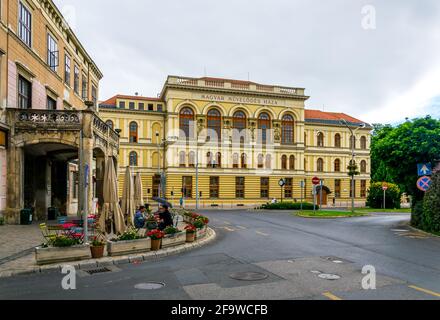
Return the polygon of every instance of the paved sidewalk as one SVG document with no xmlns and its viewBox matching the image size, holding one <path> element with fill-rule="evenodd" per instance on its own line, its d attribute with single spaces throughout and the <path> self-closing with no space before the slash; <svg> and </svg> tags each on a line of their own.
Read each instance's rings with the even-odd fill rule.
<svg viewBox="0 0 440 320">
<path fill-rule="evenodd" d="M 37 246 L 41 245 L 44 241 L 38 224 L 35 224 L 27 226 L 15 225 L 10 225 L 0 226 L 0 265 L 6 261 L 6 260 L 11 259 L 24 252 L 32 249 Z"/>
</svg>

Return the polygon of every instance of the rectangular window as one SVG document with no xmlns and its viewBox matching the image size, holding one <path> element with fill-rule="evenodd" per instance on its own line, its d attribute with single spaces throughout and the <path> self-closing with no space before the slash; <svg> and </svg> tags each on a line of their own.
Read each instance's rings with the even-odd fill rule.
<svg viewBox="0 0 440 320">
<path fill-rule="evenodd" d="M 92 85 L 92 100 L 94 104 L 95 108 L 97 105 L 98 98 L 97 95 L 97 90 L 96 86 Z"/>
<path fill-rule="evenodd" d="M 19 76 L 18 81 L 18 107 L 21 109 L 30 109 L 32 108 L 31 104 L 32 98 L 32 84 L 22 76 Z"/>
<path fill-rule="evenodd" d="M 135 110 L 135 103 L 133 102 L 129 102 L 129 109 L 131 110 Z"/>
<path fill-rule="evenodd" d="M 71 60 L 70 56 L 66 53 L 65 58 L 65 83 L 69 86 L 70 86 L 71 80 Z"/>
<path fill-rule="evenodd" d="M 55 110 L 57 109 L 57 105 L 56 100 L 55 100 L 49 96 L 47 96 L 47 109 L 50 110 Z"/>
<path fill-rule="evenodd" d="M 210 198 L 214 199 L 218 199 L 219 197 L 219 177 L 210 177 Z"/>
<path fill-rule="evenodd" d="M 78 66 L 76 65 L 75 64 L 74 71 L 74 92 L 77 94 L 79 94 L 79 89 L 80 75 L 80 71 Z"/>
<path fill-rule="evenodd" d="M 158 104 L 157 107 L 157 111 L 159 112 L 163 112 L 163 105 L 162 104 Z"/>
<path fill-rule="evenodd" d="M 148 104 L 148 111 L 154 111 L 154 105 L 152 104 Z"/>
<path fill-rule="evenodd" d="M 285 179 L 286 183 L 284 188 L 285 194 L 285 198 L 288 199 L 292 199 L 293 197 L 293 179 L 291 178 L 287 178 Z"/>
<path fill-rule="evenodd" d="M 120 101 L 119 104 L 119 108 L 121 109 L 125 109 L 125 102 L 124 101 Z"/>
<path fill-rule="evenodd" d="M 153 180 L 153 186 L 152 193 L 153 197 L 159 197 L 160 189 L 161 179 L 160 175 L 154 175 Z"/>
<path fill-rule="evenodd" d="M 366 198 L 367 194 L 367 182 L 366 180 L 362 180 L 361 183 L 361 198 Z"/>
<path fill-rule="evenodd" d="M 57 42 L 53 36 L 49 33 L 48 34 L 48 54 L 47 61 L 49 68 L 55 72 L 57 71 L 58 63 L 58 46 Z"/>
<path fill-rule="evenodd" d="M 145 110 L 145 104 L 143 103 L 139 103 L 139 110 L 143 110 L 141 111 Z"/>
<path fill-rule="evenodd" d="M 18 33 L 19 37 L 27 46 L 31 47 L 32 33 L 32 17 L 31 13 L 27 7 L 21 2 L 19 4 L 19 20 Z"/>
<path fill-rule="evenodd" d="M 245 197 L 245 178 L 243 177 L 236 177 L 236 198 L 239 199 L 244 199 Z"/>
<path fill-rule="evenodd" d="M 73 172 L 73 191 L 72 198 L 74 199 L 78 199 L 79 191 L 79 173 L 77 172 Z"/>
<path fill-rule="evenodd" d="M 261 192 L 261 198 L 265 199 L 268 198 L 269 198 L 269 178 L 261 178 L 261 189 L 260 194 Z"/>
<path fill-rule="evenodd" d="M 82 99 L 84 100 L 88 100 L 88 80 L 86 76 L 84 75 L 83 74 L 82 81 Z"/>
<path fill-rule="evenodd" d="M 336 181 L 335 179 L 335 198 L 341 198 L 341 180 L 337 179 Z"/>
<path fill-rule="evenodd" d="M 185 198 L 192 198 L 192 177 L 191 177 L 186 176 L 182 177 L 182 193 Z"/>
</svg>

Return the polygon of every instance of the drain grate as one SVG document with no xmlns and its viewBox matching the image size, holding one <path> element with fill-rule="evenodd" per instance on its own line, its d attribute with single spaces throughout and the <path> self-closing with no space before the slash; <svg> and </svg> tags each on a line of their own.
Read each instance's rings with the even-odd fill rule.
<svg viewBox="0 0 440 320">
<path fill-rule="evenodd" d="M 241 281 L 259 281 L 264 280 L 268 278 L 268 275 L 263 273 L 253 272 L 237 272 L 239 273 L 234 273 L 230 275 L 230 278 Z"/>
<path fill-rule="evenodd" d="M 105 267 L 101 267 L 101 268 L 92 269 L 88 270 L 83 270 L 90 275 L 93 275 L 103 273 L 111 272 L 111 270 Z"/>
<path fill-rule="evenodd" d="M 164 286 L 165 288 L 165 283 L 154 282 L 150 282 L 148 283 L 142 283 L 135 285 L 135 289 L 142 290 L 158 290 L 163 288 Z"/>
</svg>

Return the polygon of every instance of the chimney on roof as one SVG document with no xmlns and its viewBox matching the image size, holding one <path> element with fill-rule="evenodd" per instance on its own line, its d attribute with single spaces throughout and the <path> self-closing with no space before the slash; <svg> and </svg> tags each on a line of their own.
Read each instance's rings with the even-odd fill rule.
<svg viewBox="0 0 440 320">
<path fill-rule="evenodd" d="M 135 96 L 138 96 L 140 94 L 137 92 L 135 92 Z"/>
</svg>

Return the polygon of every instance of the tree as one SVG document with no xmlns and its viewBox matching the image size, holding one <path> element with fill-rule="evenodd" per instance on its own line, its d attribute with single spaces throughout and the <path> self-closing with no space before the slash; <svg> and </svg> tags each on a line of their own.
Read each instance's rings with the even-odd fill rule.
<svg viewBox="0 0 440 320">
<path fill-rule="evenodd" d="M 383 208 L 384 199 L 383 182 L 376 182 L 371 185 L 368 193 L 367 204 L 368 207 L 376 209 L 380 209 Z M 399 187 L 395 184 L 387 183 L 388 187 L 386 194 L 386 209 L 400 209 L 401 205 L 401 199 L 402 193 Z"/>
<path fill-rule="evenodd" d="M 439 157 L 440 153 L 440 121 L 427 116 L 428 117 L 408 121 L 396 127 L 389 126 L 375 125 L 375 129 L 372 140 L 372 146 L 371 153 L 372 159 L 373 181 L 387 181 L 395 183 L 399 185 L 401 191 L 413 196 L 413 200 L 418 201 L 423 199 L 424 193 L 417 189 L 416 184 L 418 178 L 417 171 L 417 164 L 422 163 L 431 163 Z"/>
<path fill-rule="evenodd" d="M 433 180 L 431 188 L 426 193 L 423 204 L 423 215 L 421 221 L 419 221 L 419 225 L 415 226 L 429 232 L 440 233 L 440 173 L 438 173 L 433 176 Z"/>
</svg>

